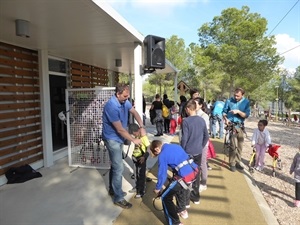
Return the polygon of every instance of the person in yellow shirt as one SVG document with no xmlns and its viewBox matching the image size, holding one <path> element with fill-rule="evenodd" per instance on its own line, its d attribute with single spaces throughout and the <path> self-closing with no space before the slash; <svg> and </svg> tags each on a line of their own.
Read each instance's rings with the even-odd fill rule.
<svg viewBox="0 0 300 225">
<path fill-rule="evenodd" d="M 145 193 L 146 172 L 146 161 L 149 155 L 148 149 L 150 145 L 149 139 L 148 139 L 147 135 L 142 136 L 141 133 L 140 128 L 137 124 L 133 123 L 134 124 L 129 124 L 128 129 L 130 134 L 132 134 L 136 139 L 140 139 L 141 140 L 141 144 L 139 145 L 135 145 L 134 148 L 132 155 L 132 159 L 135 165 L 135 171 L 136 189 L 136 193 L 135 198 L 141 198 Z M 147 182 L 148 180 L 150 178 L 147 178 Z"/>
</svg>

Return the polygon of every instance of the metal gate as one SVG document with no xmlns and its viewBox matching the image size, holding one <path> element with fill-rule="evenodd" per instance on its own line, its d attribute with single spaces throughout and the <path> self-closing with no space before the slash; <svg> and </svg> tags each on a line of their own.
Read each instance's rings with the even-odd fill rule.
<svg viewBox="0 0 300 225">
<path fill-rule="evenodd" d="M 104 87 L 102 88 L 94 88 L 66 89 L 66 107 L 68 138 L 68 146 L 69 166 L 103 169 L 110 169 L 110 164 L 109 155 L 102 139 L 102 116 L 103 108 L 105 104 L 115 92 L 115 87 Z"/>
</svg>

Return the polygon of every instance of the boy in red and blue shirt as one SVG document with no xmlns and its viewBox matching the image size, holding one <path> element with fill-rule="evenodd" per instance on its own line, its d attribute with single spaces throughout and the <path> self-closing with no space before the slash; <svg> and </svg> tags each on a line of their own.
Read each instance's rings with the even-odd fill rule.
<svg viewBox="0 0 300 225">
<path fill-rule="evenodd" d="M 195 179 L 198 173 L 198 167 L 189 156 L 181 146 L 176 144 L 164 144 L 159 140 L 154 140 L 150 145 L 150 150 L 154 156 L 158 156 L 158 180 L 154 191 L 157 195 L 161 193 L 161 197 L 164 213 L 169 225 L 181 225 L 178 213 L 180 214 L 182 212 L 177 212 L 176 207 L 173 201 L 173 197 L 179 195 L 183 193 L 183 189 L 187 189 L 192 183 Z M 171 181 L 167 187 L 162 191 L 162 188 L 167 179 L 168 175 L 168 168 L 171 168 L 173 172 L 173 176 Z"/>
</svg>

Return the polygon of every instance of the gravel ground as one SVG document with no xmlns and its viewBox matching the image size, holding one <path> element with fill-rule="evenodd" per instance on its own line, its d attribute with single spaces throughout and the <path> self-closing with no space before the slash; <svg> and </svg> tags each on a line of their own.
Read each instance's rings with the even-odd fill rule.
<svg viewBox="0 0 300 225">
<path fill-rule="evenodd" d="M 267 202 L 280 225 L 300 225 L 300 208 L 294 207 L 295 190 L 294 183 L 294 175 L 290 175 L 289 172 L 290 166 L 295 155 L 298 150 L 298 148 L 300 141 L 300 127 L 294 125 L 289 127 L 280 122 L 274 122 L 270 121 L 267 127 L 271 136 L 272 143 L 281 145 L 278 151 L 282 162 L 282 170 L 276 169 L 276 176 L 272 177 L 272 158 L 267 152 L 265 159 L 265 169 L 261 172 L 255 171 L 252 175 Z M 246 120 L 245 125 L 247 134 L 243 151 L 243 162 L 247 166 L 252 153 L 251 140 L 253 129 L 257 127 L 258 119 L 250 118 Z"/>
</svg>

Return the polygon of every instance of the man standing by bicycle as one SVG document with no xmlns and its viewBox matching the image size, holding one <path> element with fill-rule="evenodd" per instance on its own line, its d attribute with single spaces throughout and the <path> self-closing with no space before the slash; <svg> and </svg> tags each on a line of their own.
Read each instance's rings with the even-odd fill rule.
<svg viewBox="0 0 300 225">
<path fill-rule="evenodd" d="M 235 172 L 237 168 L 241 170 L 245 169 L 241 166 L 241 156 L 243 147 L 244 139 L 244 120 L 249 117 L 250 113 L 250 104 L 249 100 L 244 97 L 245 91 L 241 88 L 236 88 L 234 92 L 234 97 L 232 97 L 226 101 L 223 110 L 222 114 L 223 114 L 224 121 L 227 126 L 232 125 L 234 126 L 233 132 L 230 136 L 229 160 L 230 171 Z"/>
</svg>

